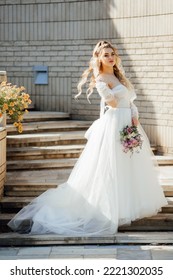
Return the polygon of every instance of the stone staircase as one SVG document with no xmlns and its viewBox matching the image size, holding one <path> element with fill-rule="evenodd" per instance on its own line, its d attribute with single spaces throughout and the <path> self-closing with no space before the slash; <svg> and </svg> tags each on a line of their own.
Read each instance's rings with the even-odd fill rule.
<svg viewBox="0 0 173 280">
<path fill-rule="evenodd" d="M 65 113 L 45 112 L 38 112 L 32 111 L 24 117 L 24 131 L 21 135 L 17 134 L 15 129 L 9 122 L 7 126 L 8 135 L 7 138 L 7 180 L 5 186 L 4 196 L 0 203 L 0 245 L 18 245 L 45 244 L 45 237 L 47 244 L 57 244 L 61 243 L 76 242 L 76 238 L 67 239 L 67 237 L 58 237 L 54 235 L 33 237 L 24 235 L 20 235 L 11 232 L 7 225 L 8 221 L 23 207 L 28 204 L 31 200 L 49 188 L 54 188 L 61 183 L 66 181 L 72 169 L 85 145 L 86 141 L 84 137 L 84 133 L 91 123 L 90 121 L 80 121 L 70 120 L 69 115 Z M 160 156 L 156 155 L 155 158 L 157 159 L 162 176 L 161 183 L 168 201 L 168 206 L 162 208 L 160 213 L 155 216 L 135 221 L 129 226 L 121 226 L 118 232 L 139 232 L 148 231 L 152 232 L 157 231 L 173 231 L 173 157 L 169 156 Z M 95 241 L 99 242 L 100 239 L 95 239 L 89 238 L 84 240 L 89 243 Z M 83 238 L 79 238 L 77 242 L 84 242 Z M 152 147 L 153 151 L 156 152 L 156 148 Z"/>
</svg>

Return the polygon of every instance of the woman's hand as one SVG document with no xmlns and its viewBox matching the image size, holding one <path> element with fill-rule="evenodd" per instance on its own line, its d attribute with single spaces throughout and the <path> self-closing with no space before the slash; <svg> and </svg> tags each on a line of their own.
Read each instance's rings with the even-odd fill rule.
<svg viewBox="0 0 173 280">
<path fill-rule="evenodd" d="M 137 126 L 139 123 L 139 122 L 138 118 L 134 117 L 132 117 L 132 124 L 133 126 Z"/>
<path fill-rule="evenodd" d="M 116 99 L 113 100 L 105 103 L 108 104 L 106 105 L 113 107 L 111 108 L 116 108 L 117 107 L 117 103 Z"/>
</svg>

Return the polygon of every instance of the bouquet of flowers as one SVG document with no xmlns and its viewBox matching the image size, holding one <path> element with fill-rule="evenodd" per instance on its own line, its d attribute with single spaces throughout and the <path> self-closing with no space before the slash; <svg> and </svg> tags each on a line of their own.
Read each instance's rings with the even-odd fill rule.
<svg viewBox="0 0 173 280">
<path fill-rule="evenodd" d="M 25 88 L 22 86 L 23 87 L 18 87 L 15 85 L 10 84 L 10 83 L 3 82 L 1 83 L 0 84 L 0 118 L 5 112 L 12 120 L 14 125 L 19 133 L 22 133 L 23 129 L 22 125 L 23 115 L 25 112 L 29 112 L 27 110 L 29 104 L 31 104 L 30 95 L 25 92 Z"/>
<path fill-rule="evenodd" d="M 120 141 L 123 147 L 123 151 L 126 153 L 130 151 L 131 153 L 132 155 L 134 151 L 139 152 L 139 151 L 142 147 L 142 143 L 143 141 L 140 134 L 139 134 L 138 130 L 136 126 L 128 126 L 128 125 L 121 130 L 123 131 L 120 131 Z"/>
</svg>

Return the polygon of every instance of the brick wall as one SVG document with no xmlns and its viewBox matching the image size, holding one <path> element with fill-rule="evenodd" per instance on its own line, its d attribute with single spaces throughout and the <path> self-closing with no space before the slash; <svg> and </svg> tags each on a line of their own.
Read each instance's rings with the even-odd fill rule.
<svg viewBox="0 0 173 280">
<path fill-rule="evenodd" d="M 85 92 L 81 97 L 78 102 L 74 101 L 74 96 L 77 92 L 76 86 L 82 72 L 87 67 L 94 45 L 101 39 L 107 39 L 117 45 L 121 56 L 126 74 L 131 80 L 135 87 L 137 95 L 136 103 L 139 108 L 141 122 L 151 141 L 159 146 L 161 151 L 168 153 L 173 153 L 173 95 L 172 91 L 173 79 L 173 4 L 173 0 L 128 0 L 128 5 L 126 0 L 97 0 L 93 1 L 57 0 L 1 0 L 0 5 L 0 68 L 7 71 L 9 81 L 24 85 L 30 94 L 37 110 L 57 110 L 70 112 L 73 118 L 93 120 L 99 117 L 99 97 L 95 91 L 91 98 L 91 104 L 87 103 Z M 32 67 L 36 65 L 47 65 L 49 70 L 49 85 L 34 85 Z"/>
</svg>

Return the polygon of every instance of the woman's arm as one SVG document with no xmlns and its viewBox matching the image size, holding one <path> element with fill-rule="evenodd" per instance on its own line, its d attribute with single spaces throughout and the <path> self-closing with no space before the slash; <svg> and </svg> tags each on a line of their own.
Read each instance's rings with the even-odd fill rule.
<svg viewBox="0 0 173 280">
<path fill-rule="evenodd" d="M 117 101 L 114 97 L 114 100 L 108 102 L 108 100 L 106 103 L 107 105 L 113 107 L 111 108 L 116 108 L 117 106 Z"/>
<path fill-rule="evenodd" d="M 132 125 L 137 126 L 139 123 L 139 115 L 138 110 L 136 106 L 132 101 L 131 103 L 131 107 L 132 121 Z"/>
</svg>

